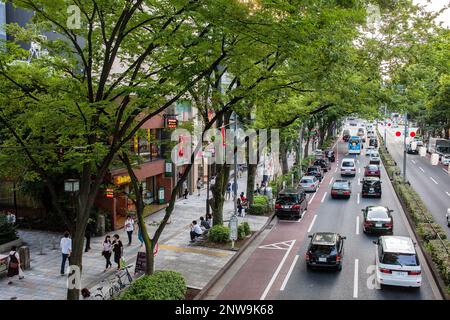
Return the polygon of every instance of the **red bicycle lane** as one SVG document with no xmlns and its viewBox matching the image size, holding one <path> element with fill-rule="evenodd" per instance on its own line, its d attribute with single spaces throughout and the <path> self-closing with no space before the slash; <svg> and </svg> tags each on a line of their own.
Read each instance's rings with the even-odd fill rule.
<svg viewBox="0 0 450 320">
<path fill-rule="evenodd" d="M 250 257 L 217 297 L 217 299 L 224 300 L 247 300 L 274 299 L 278 294 L 284 280 L 294 259 L 306 236 L 317 211 L 319 207 L 338 164 L 338 158 L 330 170 L 325 176 L 319 189 L 309 199 L 308 209 L 299 222 L 289 222 L 279 221 L 272 229 L 258 248 L 254 250 Z"/>
</svg>

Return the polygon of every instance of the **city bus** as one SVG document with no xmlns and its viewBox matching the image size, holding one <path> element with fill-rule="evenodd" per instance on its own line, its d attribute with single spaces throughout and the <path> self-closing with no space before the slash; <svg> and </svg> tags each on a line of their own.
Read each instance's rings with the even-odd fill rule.
<svg viewBox="0 0 450 320">
<path fill-rule="evenodd" d="M 360 155 L 361 153 L 362 144 L 361 137 L 357 136 L 352 136 L 348 141 L 348 154 L 356 154 Z"/>
</svg>

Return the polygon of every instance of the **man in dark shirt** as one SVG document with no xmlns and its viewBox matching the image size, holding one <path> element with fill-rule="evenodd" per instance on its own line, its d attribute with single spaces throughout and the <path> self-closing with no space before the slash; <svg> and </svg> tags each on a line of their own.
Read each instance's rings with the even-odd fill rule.
<svg viewBox="0 0 450 320">
<path fill-rule="evenodd" d="M 210 229 L 210 225 L 209 224 L 204 218 L 205 217 L 200 217 L 200 221 L 201 221 L 200 225 L 202 228 L 203 229 L 208 230 Z"/>
</svg>

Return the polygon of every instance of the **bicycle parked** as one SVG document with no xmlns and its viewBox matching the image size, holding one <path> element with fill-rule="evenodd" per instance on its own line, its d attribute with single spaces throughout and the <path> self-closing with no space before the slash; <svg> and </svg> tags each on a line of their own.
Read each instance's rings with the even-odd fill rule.
<svg viewBox="0 0 450 320">
<path fill-rule="evenodd" d="M 105 286 L 98 287 L 94 296 L 94 300 L 110 300 L 117 296 L 121 291 L 131 285 L 133 279 L 129 271 L 129 269 L 134 265 L 127 265 L 122 272 L 122 270 L 116 273 L 115 277 L 109 281 L 109 288 L 105 291 Z M 102 283 L 107 282 L 105 279 Z M 125 277 L 125 280 L 122 279 Z"/>
</svg>

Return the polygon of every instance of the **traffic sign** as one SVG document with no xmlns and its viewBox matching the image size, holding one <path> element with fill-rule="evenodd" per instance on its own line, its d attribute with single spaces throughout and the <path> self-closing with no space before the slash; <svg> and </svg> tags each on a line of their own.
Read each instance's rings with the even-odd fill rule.
<svg viewBox="0 0 450 320">
<path fill-rule="evenodd" d="M 235 241 L 238 239 L 238 220 L 237 216 L 233 215 L 230 219 L 229 223 L 230 233 L 230 240 Z"/>
<path fill-rule="evenodd" d="M 416 133 L 415 135 L 415 132 L 410 132 L 410 137 L 415 137 Z"/>
<path fill-rule="evenodd" d="M 398 137 L 402 136 L 401 135 L 401 132 L 399 131 L 398 131 L 394 134 Z"/>
</svg>

